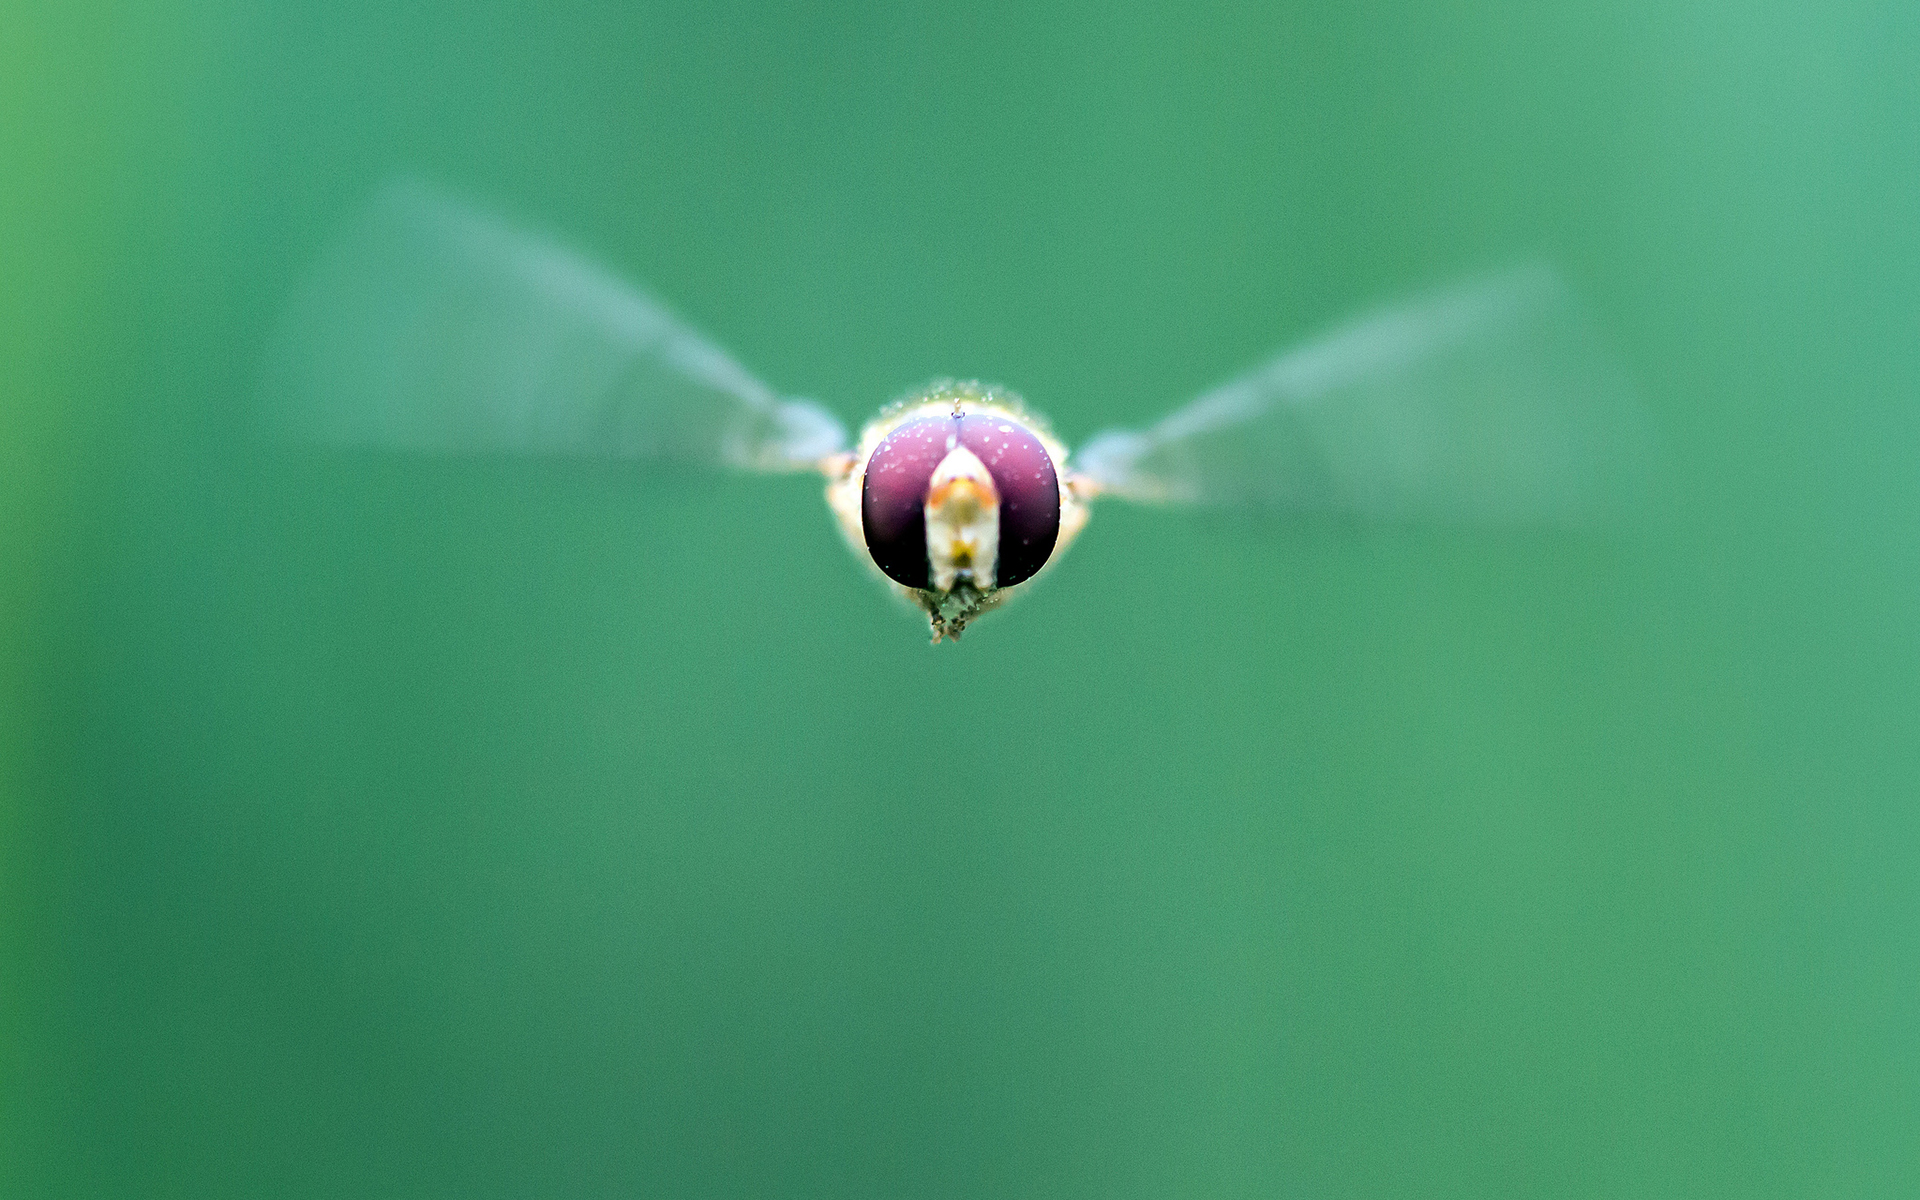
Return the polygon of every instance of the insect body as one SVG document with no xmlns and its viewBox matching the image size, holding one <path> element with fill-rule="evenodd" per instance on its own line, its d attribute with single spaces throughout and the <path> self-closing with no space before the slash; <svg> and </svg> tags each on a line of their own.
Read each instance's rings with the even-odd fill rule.
<svg viewBox="0 0 1920 1200">
<path fill-rule="evenodd" d="M 274 423 L 303 441 L 410 452 L 547 454 L 689 461 L 752 471 L 820 471 L 829 504 L 850 544 L 897 593 L 927 614 L 937 644 L 1031 583 L 1080 533 L 1097 496 L 1141 502 L 1336 511 L 1359 517 L 1502 524 L 1579 521 L 1617 497 L 1634 461 L 1637 425 L 1631 400 L 1553 273 L 1536 265 L 1475 279 L 1363 315 L 1230 379 L 1141 430 L 1107 429 L 1072 451 L 1012 393 L 971 383 L 936 382 L 885 408 L 850 449 L 841 420 L 814 401 L 781 397 L 652 297 L 572 250 L 419 182 L 391 184 L 327 251 L 290 305 L 268 352 L 265 379 Z"/>
</svg>

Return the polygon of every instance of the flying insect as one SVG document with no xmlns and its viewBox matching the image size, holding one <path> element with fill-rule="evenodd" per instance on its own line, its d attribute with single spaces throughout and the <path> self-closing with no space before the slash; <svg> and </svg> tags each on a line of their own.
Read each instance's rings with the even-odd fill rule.
<svg viewBox="0 0 1920 1200">
<path fill-rule="evenodd" d="M 440 454 L 540 454 L 682 461 L 754 472 L 819 472 L 829 507 L 853 552 L 929 621 L 933 642 L 958 639 L 971 623 L 1030 586 L 1082 532 L 1096 501 L 1330 511 L 1362 518 L 1506 525 L 1579 523 L 1617 498 L 1632 439 L 1631 400 L 1568 290 L 1541 264 L 1487 274 L 1372 310 L 1267 360 L 1140 428 L 1099 431 L 1073 451 L 1014 392 L 970 382 L 937 381 L 888 404 L 851 443 L 841 419 L 818 402 L 778 394 L 647 292 L 563 243 L 421 181 L 386 186 L 323 255 L 289 305 L 268 352 L 265 379 L 274 424 L 304 442 Z"/>
</svg>

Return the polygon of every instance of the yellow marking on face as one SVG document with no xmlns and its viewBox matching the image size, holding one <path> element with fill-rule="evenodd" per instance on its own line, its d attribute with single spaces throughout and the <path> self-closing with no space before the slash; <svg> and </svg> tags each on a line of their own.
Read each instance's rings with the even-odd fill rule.
<svg viewBox="0 0 1920 1200">
<path fill-rule="evenodd" d="M 991 479 L 985 480 L 985 490 L 972 477 L 958 476 L 942 481 L 929 489 L 927 506 L 942 509 L 952 520 L 962 521 L 974 518 L 991 506 L 997 507 L 999 497 L 992 492 Z"/>
</svg>

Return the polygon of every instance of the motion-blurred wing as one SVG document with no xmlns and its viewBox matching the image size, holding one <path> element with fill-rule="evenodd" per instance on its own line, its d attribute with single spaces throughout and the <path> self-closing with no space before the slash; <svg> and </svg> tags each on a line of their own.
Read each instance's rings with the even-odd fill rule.
<svg viewBox="0 0 1920 1200">
<path fill-rule="evenodd" d="M 1074 466 L 1106 492 L 1139 501 L 1237 504 L 1345 511 L 1365 516 L 1524 523 L 1576 520 L 1619 501 L 1642 457 L 1643 436 L 1632 396 L 1556 276 L 1544 266 L 1528 266 L 1456 286 L 1363 316 L 1212 390 L 1141 432 L 1114 430 L 1096 435 L 1075 454 Z"/>
<path fill-rule="evenodd" d="M 810 468 L 845 445 L 845 427 L 816 403 L 781 398 L 644 292 L 553 241 L 506 223 L 417 181 L 402 181 L 386 187 L 318 264 L 290 307 L 270 348 L 265 376 L 271 417 L 287 435 L 328 444 L 455 453 L 523 453 L 671 459 L 772 471 Z"/>
</svg>

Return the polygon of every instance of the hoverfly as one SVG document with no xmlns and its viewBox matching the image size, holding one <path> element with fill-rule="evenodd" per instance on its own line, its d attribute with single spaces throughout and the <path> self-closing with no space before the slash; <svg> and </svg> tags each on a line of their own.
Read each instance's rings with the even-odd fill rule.
<svg viewBox="0 0 1920 1200">
<path fill-rule="evenodd" d="M 850 447 L 842 421 L 815 401 L 780 396 L 650 295 L 559 242 L 416 180 L 387 186 L 323 256 L 289 307 L 267 357 L 268 398 L 282 430 L 324 444 L 420 452 L 549 454 L 675 460 L 760 472 L 819 471 L 830 508 L 854 553 L 930 620 L 933 642 L 958 638 L 972 622 L 1025 588 L 1081 534 L 1096 499 L 1331 510 L 1367 518 L 1551 524 L 1588 515 L 1609 497 L 1624 457 L 1627 399 L 1566 289 L 1541 265 L 1486 275 L 1363 314 L 1182 405 L 1146 429 L 1101 431 L 1072 451 L 1013 392 L 972 383 L 936 381 L 883 408 Z"/>
</svg>

